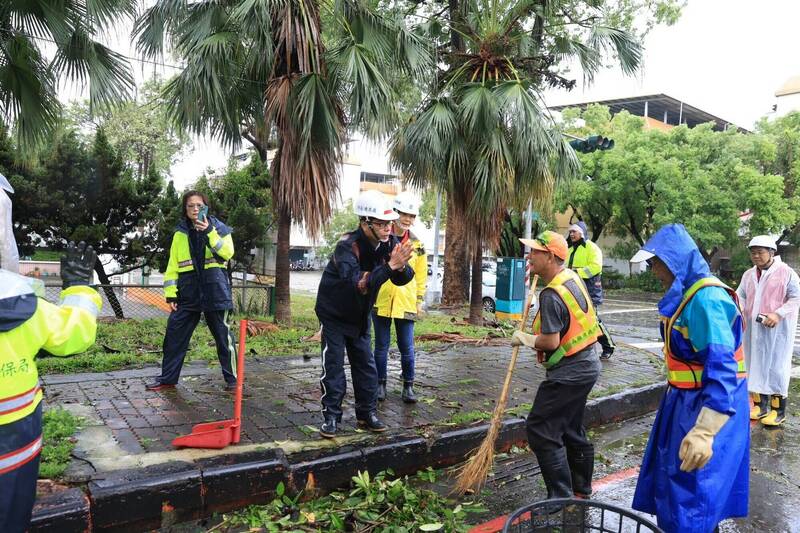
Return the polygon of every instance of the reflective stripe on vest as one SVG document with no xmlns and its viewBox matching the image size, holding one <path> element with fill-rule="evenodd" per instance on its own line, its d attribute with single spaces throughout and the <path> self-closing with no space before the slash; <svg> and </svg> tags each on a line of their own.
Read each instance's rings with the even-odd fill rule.
<svg viewBox="0 0 800 533">
<path fill-rule="evenodd" d="M 95 318 L 99 314 L 99 310 L 96 304 L 89 297 L 78 294 L 71 294 L 66 296 L 59 301 L 59 306 L 77 307 L 85 310 L 92 314 Z"/>
<path fill-rule="evenodd" d="M 187 260 L 181 261 L 178 263 L 179 268 L 187 267 L 188 266 L 192 266 L 192 264 L 193 264 L 191 259 Z"/>
<path fill-rule="evenodd" d="M 676 311 L 669 319 L 661 319 L 665 321 L 664 333 L 664 353 L 667 370 L 667 381 L 672 386 L 683 389 L 693 389 L 702 387 L 702 376 L 704 367 L 702 363 L 681 359 L 671 352 L 671 332 L 675 327 L 675 323 L 686 306 L 701 288 L 712 286 L 722 287 L 732 298 L 738 309 L 738 297 L 734 291 L 716 278 L 709 277 L 698 280 L 685 292 L 683 299 Z M 737 365 L 737 378 L 742 379 L 747 377 L 743 347 L 741 342 L 734 354 Z"/>
<path fill-rule="evenodd" d="M 23 409 L 31 404 L 36 400 L 37 394 L 40 390 L 40 384 L 38 381 L 35 386 L 27 391 L 21 393 L 11 397 L 4 398 L 0 400 L 0 416 L 4 415 Z"/>
<path fill-rule="evenodd" d="M 36 440 L 23 447 L 1 456 L 0 457 L 0 475 L 18 468 L 29 462 L 30 460 L 34 459 L 41 450 L 42 446 L 42 436 L 39 436 Z"/>
<path fill-rule="evenodd" d="M 165 280 L 163 284 L 164 288 L 175 285 L 177 285 L 177 280 Z"/>
<path fill-rule="evenodd" d="M 565 268 L 545 287 L 555 290 L 567 308 L 570 315 L 570 325 L 565 335 L 560 340 L 559 347 L 545 360 L 545 352 L 538 351 L 539 359 L 545 368 L 550 368 L 559 362 L 564 357 L 568 357 L 573 355 L 594 343 L 601 334 L 598 324 L 596 315 L 589 296 L 583 283 L 577 274 L 571 270 Z M 587 305 L 587 311 L 583 311 L 572 292 L 563 285 L 569 280 L 573 280 L 584 298 Z M 541 333 L 541 317 L 538 311 L 533 323 L 533 332 L 537 335 Z"/>
</svg>

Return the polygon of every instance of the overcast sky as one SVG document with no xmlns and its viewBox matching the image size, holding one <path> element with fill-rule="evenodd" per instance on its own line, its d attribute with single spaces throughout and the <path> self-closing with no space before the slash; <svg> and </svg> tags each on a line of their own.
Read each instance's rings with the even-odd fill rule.
<svg viewBox="0 0 800 533">
<path fill-rule="evenodd" d="M 646 38 L 644 69 L 636 78 L 625 78 L 617 68 L 602 71 L 590 87 L 579 87 L 572 91 L 549 92 L 544 95 L 548 106 L 656 93 L 664 93 L 733 123 L 749 129 L 757 119 L 768 113 L 775 102 L 774 92 L 790 77 L 800 75 L 799 32 L 800 0 L 763 0 L 757 3 L 752 0 L 690 0 L 675 26 L 655 28 Z M 194 180 L 208 167 L 219 168 L 226 164 L 229 153 L 212 140 L 198 139 L 192 152 L 172 168 L 172 175 L 179 190 Z M 121 28 L 112 47 L 121 51 L 129 47 L 127 29 Z M 153 65 L 133 64 L 137 80 L 153 76 Z M 170 76 L 174 70 L 157 68 Z M 577 72 L 574 76 L 581 80 L 583 76 Z M 67 93 L 74 98 L 77 90 Z M 136 55 L 129 48 L 127 55 Z"/>
<path fill-rule="evenodd" d="M 624 78 L 618 68 L 607 70 L 597 76 L 593 85 L 587 88 L 579 87 L 572 91 L 548 92 L 546 98 L 548 106 L 656 93 L 664 93 L 740 126 L 749 129 L 757 119 L 767 114 L 775 102 L 774 92 L 790 77 L 800 75 L 799 33 L 800 3 L 796 0 L 765 0 L 758 2 L 739 0 L 690 0 L 676 26 L 656 28 L 646 37 L 644 71 L 636 79 Z"/>
</svg>

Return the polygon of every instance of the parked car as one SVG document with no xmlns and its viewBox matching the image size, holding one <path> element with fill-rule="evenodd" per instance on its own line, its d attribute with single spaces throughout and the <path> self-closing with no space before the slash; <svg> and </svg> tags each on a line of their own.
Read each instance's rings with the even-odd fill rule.
<svg viewBox="0 0 800 533">
<path fill-rule="evenodd" d="M 495 293 L 496 285 L 496 276 L 489 272 L 484 272 L 482 276 L 482 301 L 484 310 L 490 313 L 495 313 L 496 309 Z"/>
</svg>

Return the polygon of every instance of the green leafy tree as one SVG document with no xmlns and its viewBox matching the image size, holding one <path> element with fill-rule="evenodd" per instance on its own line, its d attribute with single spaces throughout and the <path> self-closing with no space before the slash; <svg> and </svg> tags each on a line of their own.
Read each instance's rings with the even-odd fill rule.
<svg viewBox="0 0 800 533">
<path fill-rule="evenodd" d="M 84 241 L 93 246 L 98 253 L 112 258 L 120 267 L 111 275 L 126 272 L 148 264 L 158 251 L 157 232 L 146 215 L 161 192 L 162 178 L 153 170 L 146 176 L 137 179 L 126 167 L 121 157 L 116 153 L 101 128 L 96 133 L 91 145 L 84 144 L 73 129 L 65 129 L 54 138 L 29 176 L 11 175 L 11 182 L 16 191 L 14 202 L 15 234 L 22 253 L 30 254 L 35 247 L 44 245 L 56 249 L 63 248 L 68 241 Z M 98 258 L 95 269 L 101 284 L 110 284 L 108 267 Z M 117 317 L 122 318 L 124 313 L 112 290 L 106 288 L 106 295 Z"/>
<path fill-rule="evenodd" d="M 586 135 L 590 130 L 615 139 L 614 150 L 580 155 L 583 178 L 564 183 L 558 188 L 557 207 L 562 210 L 571 207 L 577 216 L 587 223 L 595 240 L 606 231 L 625 240 L 612 253 L 625 258 L 632 249 L 642 245 L 661 225 L 674 222 L 684 223 L 707 258 L 719 248 L 736 246 L 743 226 L 740 214 L 749 213 L 749 230 L 754 233 L 775 232 L 795 224 L 798 214 L 795 200 L 786 196 L 783 176 L 767 173 L 771 141 L 762 135 L 745 135 L 733 129 L 722 132 L 714 132 L 712 123 L 691 128 L 680 126 L 667 131 L 646 129 L 643 119 L 623 111 L 612 118 L 605 107 L 591 106 L 584 111 L 567 110 L 564 115 L 567 126 L 575 126 L 577 118 L 584 118 L 585 126 L 571 130 L 577 135 Z"/>
<path fill-rule="evenodd" d="M 349 0 L 331 2 L 244 0 L 225 2 L 206 0 L 191 3 L 159 0 L 138 18 L 134 30 L 139 51 L 147 57 L 158 58 L 167 50 L 185 62 L 185 69 L 164 88 L 170 116 L 181 126 L 199 134 L 208 132 L 234 146 L 245 140 L 255 147 L 263 163 L 271 159 L 271 194 L 277 225 L 276 273 L 276 322 L 290 323 L 289 243 L 291 222 L 301 223 L 312 237 L 318 236 L 332 212 L 338 186 L 337 176 L 347 129 L 358 129 L 374 137 L 388 134 L 399 120 L 398 94 L 390 73 L 401 72 L 408 77 L 422 77 L 430 63 L 430 54 L 421 39 L 406 29 L 402 19 L 385 19 L 366 4 Z M 268 158 L 269 148 L 277 150 Z"/>
<path fill-rule="evenodd" d="M 88 102 L 84 101 L 72 105 L 68 110 L 71 119 L 90 137 L 98 127 L 102 127 L 109 141 L 129 168 L 139 177 L 145 176 L 153 169 L 163 175 L 168 175 L 173 164 L 177 162 L 189 144 L 189 138 L 181 131 L 176 129 L 167 114 L 167 106 L 162 93 L 165 81 L 156 79 L 145 82 L 142 87 L 138 88 L 136 100 L 127 100 L 113 108 L 92 114 Z"/>
<path fill-rule="evenodd" d="M 335 210 L 333 215 L 325 228 L 322 238 L 323 245 L 317 249 L 317 255 L 321 258 L 329 258 L 333 253 L 336 245 L 344 234 L 353 231 L 358 227 L 359 217 L 354 213 L 352 201 L 350 201 L 341 208 Z"/>
<path fill-rule="evenodd" d="M 10 123 L 16 122 L 17 137 L 21 147 L 29 148 L 48 139 L 55 131 L 61 116 L 57 93 L 59 80 L 87 84 L 92 108 L 101 108 L 125 99 L 133 87 L 133 81 L 128 64 L 124 57 L 100 43 L 96 38 L 103 30 L 111 29 L 121 20 L 132 17 L 138 4 L 133 0 L 65 0 L 56 2 L 37 0 L 4 0 L 0 5 L 0 118 Z"/>
</svg>

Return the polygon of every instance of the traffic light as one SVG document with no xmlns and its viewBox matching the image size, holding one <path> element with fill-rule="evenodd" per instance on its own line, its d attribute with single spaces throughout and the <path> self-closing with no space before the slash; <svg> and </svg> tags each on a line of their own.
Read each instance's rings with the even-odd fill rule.
<svg viewBox="0 0 800 533">
<path fill-rule="evenodd" d="M 569 142 L 570 146 L 576 151 L 582 153 L 590 153 L 596 150 L 611 150 L 614 146 L 614 140 L 598 135 L 594 136 L 590 136 L 585 139 L 576 139 Z"/>
</svg>

